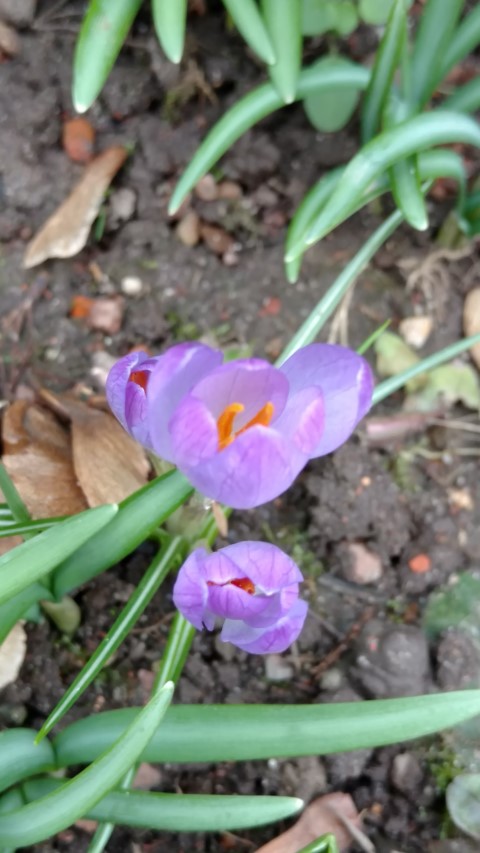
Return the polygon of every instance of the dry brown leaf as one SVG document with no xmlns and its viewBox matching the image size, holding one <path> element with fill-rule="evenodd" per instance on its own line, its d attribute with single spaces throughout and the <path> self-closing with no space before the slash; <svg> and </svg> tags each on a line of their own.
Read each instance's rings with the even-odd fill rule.
<svg viewBox="0 0 480 853">
<path fill-rule="evenodd" d="M 122 146 L 112 146 L 97 157 L 88 165 L 81 179 L 76 185 L 68 197 L 52 215 L 28 245 L 23 264 L 24 268 L 31 268 L 50 258 L 63 258 L 75 256 L 86 244 L 91 227 L 98 213 L 106 191 L 115 175 L 127 157 L 127 149 Z"/>
<path fill-rule="evenodd" d="M 0 646 L 0 689 L 15 681 L 18 675 L 26 654 L 26 633 L 21 623 L 17 623 L 8 634 L 4 641 Z"/>
<path fill-rule="evenodd" d="M 320 797 L 313 801 L 305 810 L 297 822 L 291 828 L 260 848 L 256 853 L 295 853 L 312 842 L 317 838 L 328 833 L 334 834 L 340 851 L 346 851 L 352 843 L 352 835 L 346 825 L 350 824 L 357 830 L 360 825 L 360 819 L 354 803 L 350 795 L 337 792 Z"/>
<path fill-rule="evenodd" d="M 143 448 L 128 435 L 112 415 L 89 407 L 85 403 L 66 396 L 61 397 L 42 390 L 41 396 L 57 413 L 71 421 L 73 463 L 77 478 L 90 507 L 98 506 L 104 503 L 118 503 L 147 482 L 150 467 Z"/>
<path fill-rule="evenodd" d="M 24 401 L 16 401 L 4 412 L 2 433 L 4 450 L 3 461 L 8 472 L 32 516 L 36 518 L 75 514 L 87 508 L 86 500 L 79 487 L 73 466 L 69 434 L 51 413 L 36 404 L 32 405 Z"/>
<path fill-rule="evenodd" d="M 471 336 L 480 332 L 480 287 L 476 287 L 468 293 L 464 303 L 463 321 L 465 336 Z M 480 370 L 480 343 L 473 346 L 470 350 L 471 355 L 476 365 Z"/>
</svg>

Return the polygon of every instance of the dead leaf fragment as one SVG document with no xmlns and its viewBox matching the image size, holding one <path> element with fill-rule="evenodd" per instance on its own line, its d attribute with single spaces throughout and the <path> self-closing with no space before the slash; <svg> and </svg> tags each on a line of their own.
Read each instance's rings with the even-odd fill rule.
<svg viewBox="0 0 480 853">
<path fill-rule="evenodd" d="M 4 451 L 3 462 L 8 472 L 32 516 L 36 518 L 75 514 L 87 508 L 87 503 L 78 484 L 73 465 L 68 431 L 60 425 L 55 417 L 42 407 L 18 400 L 7 408 L 4 414 L 2 432 Z"/>
<path fill-rule="evenodd" d="M 87 163 L 92 160 L 94 147 L 95 134 L 95 130 L 87 119 L 81 117 L 77 117 L 65 122 L 63 126 L 62 139 L 63 148 L 72 161 L 82 163 Z"/>
<path fill-rule="evenodd" d="M 88 165 L 81 179 L 67 198 L 52 215 L 28 245 L 23 264 L 24 268 L 31 268 L 50 258 L 65 258 L 74 256 L 85 246 L 92 225 L 98 213 L 106 191 L 114 176 L 123 164 L 127 156 L 127 149 L 122 146 L 111 146 Z"/>
<path fill-rule="evenodd" d="M 79 483 L 90 507 L 94 507 L 106 503 L 118 503 L 145 484 L 147 480 L 150 467 L 143 448 L 129 436 L 112 415 L 89 407 L 84 403 L 66 395 L 61 396 L 42 390 L 42 398 L 60 415 L 71 420 L 71 434 L 74 469 Z"/>
<path fill-rule="evenodd" d="M 463 321 L 465 336 L 471 336 L 480 332 L 480 286 L 470 291 L 467 296 L 464 303 Z M 473 346 L 470 350 L 471 355 L 476 365 L 480 370 L 480 343 Z"/>
<path fill-rule="evenodd" d="M 17 623 L 12 629 L 0 646 L 0 689 L 15 681 L 18 675 L 24 660 L 26 652 L 26 634 L 21 623 Z"/>
<path fill-rule="evenodd" d="M 312 842 L 320 836 L 329 833 L 334 834 L 340 851 L 347 851 L 352 841 L 352 834 L 349 829 L 349 825 L 358 830 L 360 825 L 360 818 L 352 799 L 349 795 L 337 792 L 320 797 L 315 800 L 308 806 L 299 819 L 291 828 L 260 848 L 256 853 L 295 853 Z"/>
</svg>

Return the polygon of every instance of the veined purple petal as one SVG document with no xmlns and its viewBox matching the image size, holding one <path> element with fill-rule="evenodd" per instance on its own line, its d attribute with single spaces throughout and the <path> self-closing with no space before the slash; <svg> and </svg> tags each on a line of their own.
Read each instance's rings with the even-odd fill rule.
<svg viewBox="0 0 480 853">
<path fill-rule="evenodd" d="M 213 457 L 218 451 L 219 438 L 216 420 L 202 401 L 189 394 L 179 404 L 172 415 L 168 424 L 172 457 L 179 468 L 186 466 L 196 466 L 204 460 Z"/>
<path fill-rule="evenodd" d="M 206 615 L 208 596 L 208 588 L 204 568 L 207 552 L 200 547 L 191 553 L 179 572 L 173 590 L 173 598 L 175 605 L 185 618 L 198 629 L 202 630 L 204 626 L 211 630 L 214 625 L 214 620 L 208 624 L 206 620 Z"/>
<path fill-rule="evenodd" d="M 290 440 L 303 454 L 309 456 L 319 444 L 325 428 L 325 420 L 323 394 L 320 388 L 314 387 L 306 387 L 290 395 L 285 408 L 278 421 L 275 422 L 275 429 Z"/>
<path fill-rule="evenodd" d="M 323 391 L 325 424 L 323 433 L 317 445 L 310 454 L 312 458 L 330 453 L 346 441 L 353 431 L 359 421 L 367 412 L 371 404 L 373 389 L 373 376 L 367 361 L 354 352 L 342 346 L 323 344 L 312 344 L 295 352 L 281 367 L 289 381 L 292 392 L 297 392 L 309 386 L 317 386 Z"/>
<path fill-rule="evenodd" d="M 250 627 L 240 620 L 226 620 L 220 635 L 221 640 L 232 643 L 244 651 L 257 654 L 280 653 L 286 650 L 298 637 L 303 627 L 307 613 L 308 607 L 305 601 L 298 599 L 289 612 L 278 621 L 274 626 L 264 629 Z"/>
<path fill-rule="evenodd" d="M 217 420 L 227 406 L 233 403 L 240 403 L 244 405 L 244 410 L 235 417 L 234 430 L 236 432 L 249 422 L 269 401 L 274 407 L 274 419 L 280 415 L 288 397 L 289 385 L 283 373 L 266 362 L 259 359 L 246 359 L 227 363 L 215 369 L 196 384 L 192 391 L 193 395 L 203 401 Z"/>
<path fill-rule="evenodd" d="M 236 566 L 236 577 L 242 576 L 238 571 L 243 571 L 261 591 L 270 594 L 303 581 L 303 576 L 295 562 L 277 546 L 261 541 L 247 540 L 225 547 L 220 553 L 227 555 L 232 565 Z"/>
<path fill-rule="evenodd" d="M 197 342 L 178 344 L 169 349 L 164 355 L 160 356 L 147 388 L 148 416 L 149 431 L 153 448 L 157 454 L 168 461 L 175 462 L 168 425 L 173 414 L 181 401 L 202 378 L 210 373 L 222 362 L 223 356 L 221 352 Z"/>
<path fill-rule="evenodd" d="M 308 460 L 307 456 L 301 453 L 275 430 L 268 427 L 253 426 L 237 438 L 226 448 L 212 457 L 195 466 L 179 466 L 181 470 L 197 489 L 208 497 L 238 509 L 255 507 L 275 498 L 287 489 Z"/>
<path fill-rule="evenodd" d="M 106 385 L 106 392 L 107 400 L 112 411 L 124 428 L 137 440 L 143 444 L 149 445 L 146 396 L 144 388 L 129 379 L 135 371 L 151 374 L 157 363 L 158 357 L 150 358 L 144 351 L 139 351 L 128 354 L 115 363 L 108 374 Z"/>
</svg>

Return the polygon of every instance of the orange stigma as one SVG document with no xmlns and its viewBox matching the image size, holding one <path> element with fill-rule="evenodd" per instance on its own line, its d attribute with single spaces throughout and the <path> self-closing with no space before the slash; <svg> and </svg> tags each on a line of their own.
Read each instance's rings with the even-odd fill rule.
<svg viewBox="0 0 480 853">
<path fill-rule="evenodd" d="M 217 420 L 218 438 L 218 450 L 221 451 L 231 444 L 237 437 L 253 426 L 258 425 L 267 426 L 270 424 L 274 411 L 274 406 L 272 402 L 267 402 L 248 423 L 239 430 L 235 432 L 233 430 L 233 425 L 236 415 L 244 411 L 244 405 L 240 403 L 232 403 L 225 407 Z"/>
<path fill-rule="evenodd" d="M 140 387 L 145 391 L 146 391 L 148 381 L 149 377 L 149 372 L 147 371 L 137 370 L 139 371 L 132 371 L 129 377 L 128 381 L 136 384 Z"/>
<path fill-rule="evenodd" d="M 250 595 L 254 594 L 255 590 L 255 586 L 249 578 L 245 577 L 243 578 L 233 579 L 230 583 L 235 586 L 245 591 Z"/>
</svg>

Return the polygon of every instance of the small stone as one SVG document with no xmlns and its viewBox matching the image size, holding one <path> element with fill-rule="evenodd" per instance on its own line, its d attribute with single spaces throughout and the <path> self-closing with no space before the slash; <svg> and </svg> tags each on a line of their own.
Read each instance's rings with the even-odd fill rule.
<svg viewBox="0 0 480 853">
<path fill-rule="evenodd" d="M 222 228 L 203 223 L 200 228 L 200 235 L 205 243 L 211 251 L 220 256 L 224 256 L 227 252 L 232 251 L 234 241 L 230 234 Z"/>
<path fill-rule="evenodd" d="M 274 682 L 289 681 L 293 676 L 293 667 L 278 654 L 270 654 L 265 657 L 265 673 L 267 680 Z"/>
<path fill-rule="evenodd" d="M 110 370 L 117 361 L 115 357 L 103 350 L 101 350 L 94 353 L 92 357 L 92 366 L 90 370 L 90 375 L 96 387 L 99 391 L 104 391 L 108 374 Z"/>
<path fill-rule="evenodd" d="M 12 57 L 18 55 L 20 48 L 20 40 L 15 30 L 0 20 L 0 51 L 6 55 Z"/>
<path fill-rule="evenodd" d="M 200 220 L 197 213 L 190 209 L 182 218 L 179 222 L 176 229 L 176 235 L 183 245 L 191 247 L 195 246 L 199 242 L 200 236 Z"/>
<path fill-rule="evenodd" d="M 217 634 L 214 639 L 214 643 L 216 651 L 221 658 L 227 662 L 231 662 L 238 656 L 237 653 L 236 647 L 230 643 L 226 643 L 220 640 L 220 636 L 221 635 Z"/>
<path fill-rule="evenodd" d="M 421 349 L 425 344 L 433 329 L 433 318 L 430 316 L 413 316 L 403 319 L 399 325 L 399 332 L 408 345 L 416 349 Z"/>
<path fill-rule="evenodd" d="M 194 189 L 195 194 L 201 201 L 215 201 L 218 197 L 218 187 L 213 175 L 207 174 L 198 182 Z"/>
<path fill-rule="evenodd" d="M 419 762 L 414 754 L 406 752 L 395 756 L 392 764 L 391 777 L 392 785 L 400 792 L 411 797 L 417 794 L 423 779 L 423 772 Z"/>
<path fill-rule="evenodd" d="M 480 687 L 480 646 L 475 637 L 459 629 L 450 629 L 443 637 L 438 647 L 437 654 L 437 680 L 442 690 L 447 691 Z"/>
<path fill-rule="evenodd" d="M 322 674 L 320 681 L 320 686 L 322 690 L 329 692 L 339 690 L 342 686 L 344 682 L 344 675 L 340 669 L 333 667 Z"/>
<path fill-rule="evenodd" d="M 235 201 L 233 200 L 239 200 L 242 196 L 242 190 L 239 184 L 232 181 L 223 181 L 217 186 L 218 196 L 219 199 Z"/>
<path fill-rule="evenodd" d="M 122 291 L 126 296 L 133 297 L 138 296 L 142 293 L 143 289 L 143 282 L 139 277 L 135 276 L 127 276 L 122 279 L 120 287 Z"/>
<path fill-rule="evenodd" d="M 133 789 L 148 790 L 157 787 L 162 783 L 162 775 L 160 771 L 151 764 L 143 762 L 139 766 L 132 785 Z"/>
<path fill-rule="evenodd" d="M 136 194 L 131 188 L 125 187 L 113 191 L 110 196 L 107 217 L 107 231 L 114 231 L 118 229 L 120 225 L 130 220 L 134 215 L 136 208 Z"/>
<path fill-rule="evenodd" d="M 37 0 L 0 0 L 0 18 L 17 27 L 26 27 L 30 25 L 34 19 L 37 2 Z"/>
<path fill-rule="evenodd" d="M 122 299 L 118 297 L 112 298 L 98 298 L 93 301 L 87 321 L 89 326 L 92 330 L 104 332 L 105 334 L 114 335 L 120 331 L 122 325 L 124 304 Z"/>
<path fill-rule="evenodd" d="M 343 573 L 347 580 L 362 585 L 374 583 L 380 580 L 383 574 L 382 563 L 380 557 L 368 549 L 362 542 L 352 542 L 347 544 L 347 548 L 350 559 L 345 568 Z"/>
</svg>

